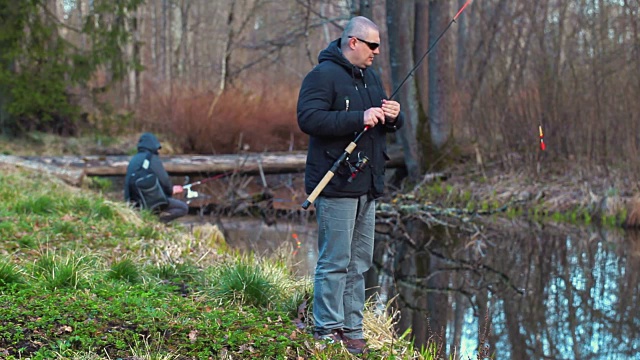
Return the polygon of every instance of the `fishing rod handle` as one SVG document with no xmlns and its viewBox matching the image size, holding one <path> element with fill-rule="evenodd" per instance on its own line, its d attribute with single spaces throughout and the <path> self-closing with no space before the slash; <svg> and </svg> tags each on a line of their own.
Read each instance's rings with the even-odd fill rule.
<svg viewBox="0 0 640 360">
<path fill-rule="evenodd" d="M 349 144 L 345 150 L 346 153 L 351 154 L 352 154 L 353 150 L 355 149 L 357 145 L 355 141 Z"/>
<path fill-rule="evenodd" d="M 306 210 L 315 200 L 333 177 L 335 173 L 340 165 L 353 151 L 357 147 L 356 141 L 358 140 L 354 140 L 346 147 L 343 153 L 338 160 L 334 163 L 332 167 L 325 175 L 309 196 L 306 201 L 302 204 L 302 208 Z M 365 130 L 355 139 L 358 139 L 369 127 L 365 127 Z"/>
<path fill-rule="evenodd" d="M 334 172 L 330 170 L 329 170 L 322 179 L 309 196 L 306 201 L 302 204 L 302 208 L 306 210 L 315 200 L 333 177 L 334 176 Z"/>
</svg>

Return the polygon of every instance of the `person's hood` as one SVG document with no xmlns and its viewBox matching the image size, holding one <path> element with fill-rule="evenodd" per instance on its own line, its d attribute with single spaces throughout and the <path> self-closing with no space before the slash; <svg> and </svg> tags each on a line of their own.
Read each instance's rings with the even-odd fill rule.
<svg viewBox="0 0 640 360">
<path fill-rule="evenodd" d="M 139 152 L 142 151 L 149 151 L 153 153 L 157 154 L 159 149 L 162 147 L 156 136 L 151 133 L 145 133 L 141 135 L 141 136 L 138 142 L 137 148 Z"/>
<path fill-rule="evenodd" d="M 321 63 L 325 61 L 331 61 L 342 66 L 350 73 L 352 77 L 356 78 L 360 78 L 364 77 L 364 73 L 365 69 L 361 69 L 354 65 L 350 63 L 347 59 L 343 54 L 341 48 L 341 39 L 339 38 L 330 43 L 325 49 L 320 52 L 318 58 L 318 62 Z"/>
</svg>

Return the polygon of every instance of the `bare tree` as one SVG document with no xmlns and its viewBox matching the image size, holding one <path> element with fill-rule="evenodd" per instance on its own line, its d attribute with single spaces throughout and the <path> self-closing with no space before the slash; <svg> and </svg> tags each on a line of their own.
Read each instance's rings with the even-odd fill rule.
<svg viewBox="0 0 640 360">
<path fill-rule="evenodd" d="M 402 104 L 402 108 L 405 118 L 405 123 L 399 132 L 399 140 L 402 145 L 405 156 L 405 161 L 410 178 L 416 180 L 422 175 L 421 158 L 418 145 L 417 136 L 418 113 L 419 109 L 416 84 L 414 80 L 410 78 L 400 89 L 399 86 L 414 66 L 412 26 L 406 26 L 406 20 L 412 18 L 415 5 L 414 0 L 408 0 L 401 3 L 387 2 L 387 27 L 389 35 L 390 51 L 391 76 L 394 89 L 397 89 L 398 101 Z"/>
<path fill-rule="evenodd" d="M 451 53 L 451 42 L 450 37 L 442 37 L 437 47 L 429 56 L 429 83 L 428 88 L 429 98 L 428 115 L 431 140 L 436 149 L 442 149 L 449 139 L 451 135 L 451 125 L 450 118 L 451 116 L 449 100 L 453 83 Z M 434 43 L 437 37 L 446 26 L 450 18 L 448 15 L 450 12 L 450 2 L 445 0 L 432 0 L 429 5 L 429 37 L 430 43 Z"/>
</svg>

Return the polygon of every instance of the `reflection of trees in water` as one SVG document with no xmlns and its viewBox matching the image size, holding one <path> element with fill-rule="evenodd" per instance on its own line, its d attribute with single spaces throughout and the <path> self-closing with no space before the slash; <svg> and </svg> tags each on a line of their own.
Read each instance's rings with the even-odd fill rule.
<svg viewBox="0 0 640 360">
<path fill-rule="evenodd" d="M 487 224 L 480 234 L 471 228 L 453 234 L 448 226 L 429 226 L 417 219 L 400 221 L 397 217 L 391 227 L 379 223 L 375 256 L 376 267 L 369 275 L 369 287 L 377 285 L 377 280 L 390 278 L 392 285 L 380 288 L 388 300 L 395 297 L 396 306 L 402 310 L 398 325 L 400 333 L 411 326 L 418 347 L 433 336 L 439 343 L 451 345 L 450 353 L 471 341 L 475 347 L 484 342 L 501 358 L 603 359 L 632 358 L 640 348 L 640 237 L 639 233 L 606 231 L 582 228 L 532 224 L 508 225 Z"/>
</svg>

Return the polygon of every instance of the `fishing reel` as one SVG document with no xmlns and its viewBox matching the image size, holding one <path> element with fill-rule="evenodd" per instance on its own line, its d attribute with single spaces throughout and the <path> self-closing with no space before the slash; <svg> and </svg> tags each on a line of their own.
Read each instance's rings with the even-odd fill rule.
<svg viewBox="0 0 640 360">
<path fill-rule="evenodd" d="M 190 183 L 189 184 L 190 178 L 189 176 L 185 176 L 185 179 L 183 187 L 183 191 L 185 191 L 186 192 L 185 197 L 187 200 L 191 200 L 199 197 L 199 193 L 196 191 L 192 190 L 192 186 L 195 185 Z"/>
<path fill-rule="evenodd" d="M 351 183 L 360 172 L 366 167 L 369 162 L 369 158 L 365 155 L 362 154 L 362 152 L 358 152 L 358 160 L 356 164 L 355 165 L 351 165 L 347 158 L 346 162 L 348 165 L 351 173 L 348 179 L 348 182 Z"/>
</svg>

